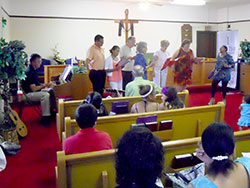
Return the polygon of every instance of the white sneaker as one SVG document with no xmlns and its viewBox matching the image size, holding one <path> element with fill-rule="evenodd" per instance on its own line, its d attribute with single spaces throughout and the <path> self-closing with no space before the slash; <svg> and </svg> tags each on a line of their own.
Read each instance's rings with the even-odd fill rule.
<svg viewBox="0 0 250 188">
<path fill-rule="evenodd" d="M 208 104 L 209 105 L 214 105 L 215 101 L 215 99 L 213 98 L 211 98 Z"/>
<path fill-rule="evenodd" d="M 226 105 L 226 99 L 223 99 L 224 104 Z"/>
</svg>

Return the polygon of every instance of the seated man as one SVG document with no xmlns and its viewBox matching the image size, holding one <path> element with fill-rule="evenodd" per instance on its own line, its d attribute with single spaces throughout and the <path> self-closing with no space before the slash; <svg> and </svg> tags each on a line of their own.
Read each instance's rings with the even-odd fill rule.
<svg viewBox="0 0 250 188">
<path fill-rule="evenodd" d="M 125 96 L 140 96 L 139 90 L 139 86 L 144 85 L 150 85 L 154 87 L 156 92 L 156 94 L 161 93 L 161 88 L 153 82 L 148 80 L 145 80 L 143 79 L 144 71 L 143 67 L 139 65 L 135 65 L 132 73 L 134 77 L 135 77 L 133 81 L 127 84 L 125 91 Z"/>
<path fill-rule="evenodd" d="M 36 54 L 32 54 L 30 58 L 30 64 L 27 69 L 25 75 L 26 73 L 26 79 L 21 83 L 23 91 L 25 92 L 27 97 L 32 101 L 37 102 L 41 102 L 43 116 L 41 122 L 44 126 L 50 124 L 51 109 L 56 109 L 55 98 L 52 96 L 53 92 L 54 91 L 50 92 L 48 89 L 44 89 L 47 87 L 51 87 L 53 85 L 52 83 L 44 84 L 40 84 L 38 75 L 36 71 L 41 65 L 42 60 L 40 55 Z M 50 97 L 55 99 L 51 100 L 50 101 Z"/>
<path fill-rule="evenodd" d="M 77 134 L 72 136 L 68 138 L 64 141 L 64 150 L 66 155 L 73 154 L 89 152 L 112 149 L 112 142 L 110 137 L 107 133 L 99 131 L 94 128 L 97 118 L 97 111 L 95 107 L 91 104 L 81 104 L 77 109 L 75 113 L 76 122 L 81 129 L 77 133 Z"/>
</svg>

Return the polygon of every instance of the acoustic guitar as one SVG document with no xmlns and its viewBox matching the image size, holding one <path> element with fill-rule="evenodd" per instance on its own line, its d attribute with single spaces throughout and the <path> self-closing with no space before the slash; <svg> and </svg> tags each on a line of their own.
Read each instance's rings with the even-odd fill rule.
<svg viewBox="0 0 250 188">
<path fill-rule="evenodd" d="M 9 116 L 10 118 L 16 126 L 16 129 L 19 136 L 23 137 L 27 136 L 28 133 L 27 128 L 23 121 L 20 118 L 16 111 L 15 111 L 11 109 L 10 110 L 9 108 L 10 112 Z"/>
</svg>

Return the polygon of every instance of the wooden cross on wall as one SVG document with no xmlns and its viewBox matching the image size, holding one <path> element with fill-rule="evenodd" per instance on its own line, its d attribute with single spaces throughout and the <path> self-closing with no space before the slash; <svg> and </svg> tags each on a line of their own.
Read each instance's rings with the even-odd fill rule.
<svg viewBox="0 0 250 188">
<path fill-rule="evenodd" d="M 125 19 L 123 20 L 115 20 L 115 23 L 119 23 L 119 34 L 117 35 L 121 36 L 121 32 L 122 28 L 124 28 L 126 36 L 125 40 L 126 44 L 128 40 L 128 35 L 130 30 L 131 32 L 132 37 L 134 34 L 134 29 L 133 25 L 134 23 L 138 23 L 140 21 L 136 20 L 130 20 L 128 19 L 129 11 L 127 8 L 125 11 Z M 129 29 L 129 25 L 130 23 L 130 27 Z M 124 26 L 125 23 L 125 28 Z"/>
</svg>

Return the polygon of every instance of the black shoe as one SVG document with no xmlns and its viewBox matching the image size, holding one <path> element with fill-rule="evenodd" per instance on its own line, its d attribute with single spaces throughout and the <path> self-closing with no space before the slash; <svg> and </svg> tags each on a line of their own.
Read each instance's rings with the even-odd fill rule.
<svg viewBox="0 0 250 188">
<path fill-rule="evenodd" d="M 43 116 L 40 122 L 41 124 L 46 126 L 50 125 L 50 116 Z"/>
<path fill-rule="evenodd" d="M 57 112 L 53 110 L 51 110 L 51 117 L 56 117 Z"/>
</svg>

